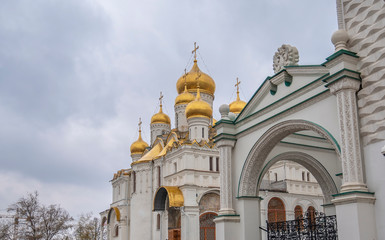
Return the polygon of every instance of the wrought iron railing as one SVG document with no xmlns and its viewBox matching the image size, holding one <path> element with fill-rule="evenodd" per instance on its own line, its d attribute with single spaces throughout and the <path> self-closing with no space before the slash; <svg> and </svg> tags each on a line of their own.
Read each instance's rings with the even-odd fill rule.
<svg viewBox="0 0 385 240">
<path fill-rule="evenodd" d="M 297 219 L 288 221 L 280 222 L 267 222 L 267 229 L 260 228 L 267 232 L 268 240 L 338 240 L 337 229 L 337 221 L 335 215 L 331 216 L 325 216 L 325 214 L 320 212 L 306 212 L 305 215 Z"/>
</svg>

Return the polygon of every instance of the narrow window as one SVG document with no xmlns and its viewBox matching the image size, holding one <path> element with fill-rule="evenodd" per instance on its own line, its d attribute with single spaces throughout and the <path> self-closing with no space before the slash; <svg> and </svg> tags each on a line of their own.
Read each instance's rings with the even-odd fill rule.
<svg viewBox="0 0 385 240">
<path fill-rule="evenodd" d="M 202 128 L 202 138 L 204 138 L 204 128 Z"/>
<path fill-rule="evenodd" d="M 115 231 L 114 234 L 115 232 L 115 237 L 119 236 L 119 227 L 117 224 L 115 227 Z"/>
<path fill-rule="evenodd" d="M 277 173 L 274 173 L 275 177 L 275 181 L 278 181 L 278 177 Z"/>
<path fill-rule="evenodd" d="M 159 165 L 157 168 L 158 172 L 157 170 L 158 174 L 158 187 L 162 186 L 161 185 L 161 170 Z"/>
<path fill-rule="evenodd" d="M 132 173 L 133 179 L 133 193 L 137 192 L 136 191 L 136 172 L 134 172 Z"/>
<path fill-rule="evenodd" d="M 305 181 L 305 172 L 302 172 L 302 181 Z"/>
<path fill-rule="evenodd" d="M 209 159 L 209 170 L 212 171 L 213 171 L 213 159 L 211 156 Z"/>
<path fill-rule="evenodd" d="M 157 214 L 157 223 L 156 227 L 157 225 L 157 230 L 161 229 L 160 228 L 160 214 Z"/>
<path fill-rule="evenodd" d="M 174 172 L 177 172 L 177 164 L 178 163 L 174 162 Z"/>
<path fill-rule="evenodd" d="M 219 157 L 217 157 L 216 160 L 216 171 L 219 172 Z"/>
<path fill-rule="evenodd" d="M 307 181 L 310 181 L 310 173 L 308 171 L 307 176 Z"/>
</svg>

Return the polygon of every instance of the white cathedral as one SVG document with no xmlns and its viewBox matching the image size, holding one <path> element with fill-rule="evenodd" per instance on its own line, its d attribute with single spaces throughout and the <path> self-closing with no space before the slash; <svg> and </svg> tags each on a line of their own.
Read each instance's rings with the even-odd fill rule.
<svg viewBox="0 0 385 240">
<path fill-rule="evenodd" d="M 291 225 L 277 226 L 269 229 L 265 220 L 273 219 L 277 222 L 287 223 L 295 220 L 299 207 L 322 211 L 328 216 L 334 216 L 333 233 L 328 226 L 316 239 L 336 239 L 345 240 L 381 240 L 385 234 L 385 0 L 336 0 L 339 30 L 334 33 L 331 39 L 335 47 L 335 53 L 325 53 L 326 61 L 317 65 L 298 65 L 298 50 L 290 45 L 282 45 L 274 55 L 274 75 L 267 77 L 247 103 L 240 100 L 238 90 L 236 100 L 229 105 L 224 104 L 220 107 L 221 119 L 217 122 L 212 118 L 215 83 L 213 79 L 199 69 L 196 57 L 192 69 L 179 78 L 177 85 L 178 95 L 175 100 L 175 128 L 171 128 L 170 118 L 162 110 L 162 95 L 160 99 L 160 111 L 151 118 L 151 143 L 142 141 L 140 122 L 138 140 L 131 145 L 132 168 L 117 171 L 112 180 L 113 192 L 112 204 L 109 209 L 101 213 L 104 228 L 108 239 L 153 240 L 177 239 L 188 240 L 208 239 L 229 240 L 266 239 L 267 234 L 277 234 L 270 239 L 284 239 L 286 234 L 294 239 L 312 239 L 302 235 L 318 226 L 307 228 L 302 220 L 293 229 Z M 298 175 L 294 163 L 301 165 L 300 179 L 285 179 L 282 192 L 272 190 L 280 189 L 279 173 L 283 168 L 285 174 Z M 293 193 L 300 195 L 304 189 L 301 199 L 293 200 Z M 269 213 L 269 204 L 276 207 Z"/>
</svg>

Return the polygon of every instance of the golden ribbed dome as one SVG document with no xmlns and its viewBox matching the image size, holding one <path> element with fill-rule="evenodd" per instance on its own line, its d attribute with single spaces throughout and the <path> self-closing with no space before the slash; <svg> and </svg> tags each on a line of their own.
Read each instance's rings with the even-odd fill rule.
<svg viewBox="0 0 385 240">
<path fill-rule="evenodd" d="M 151 124 L 159 123 L 170 124 L 170 120 L 169 116 L 164 113 L 163 114 L 162 108 L 162 104 L 160 104 L 160 108 L 158 113 L 154 114 L 151 119 Z"/>
<path fill-rule="evenodd" d="M 185 83 L 185 88 L 184 92 L 178 95 L 175 100 L 175 105 L 186 104 L 190 103 L 190 102 L 194 101 L 195 97 L 195 96 L 187 91 L 187 86 Z"/>
<path fill-rule="evenodd" d="M 197 83 L 196 79 L 199 73 L 201 75 L 199 79 L 199 84 L 201 92 L 206 93 L 213 95 L 214 95 L 216 86 L 214 80 L 208 75 L 200 70 L 197 64 L 197 60 L 194 60 L 194 64 L 192 68 L 188 74 L 187 73 L 186 79 L 184 79 L 184 75 L 178 79 L 177 83 L 176 85 L 178 94 L 181 94 L 184 90 L 185 83 L 187 86 L 187 90 L 190 92 L 196 92 L 197 88 Z"/>
<path fill-rule="evenodd" d="M 198 84 L 196 99 L 188 104 L 185 110 L 185 112 L 187 119 L 195 117 L 200 117 L 211 118 L 212 114 L 212 109 L 210 105 L 206 102 L 202 100 L 201 101 L 200 93 L 200 89 Z"/>
<path fill-rule="evenodd" d="M 141 134 L 141 130 L 139 128 L 139 136 L 137 140 L 131 145 L 130 149 L 131 155 L 136 154 L 143 154 L 143 153 L 148 146 L 149 148 L 149 146 L 146 142 L 142 140 Z"/>
<path fill-rule="evenodd" d="M 229 104 L 230 112 L 234 113 L 235 114 L 239 114 L 245 106 L 246 104 L 247 103 L 241 100 L 240 101 L 239 92 L 239 86 L 240 82 L 239 81 L 237 77 L 237 84 L 234 85 L 237 87 L 237 96 L 236 100 Z"/>
</svg>

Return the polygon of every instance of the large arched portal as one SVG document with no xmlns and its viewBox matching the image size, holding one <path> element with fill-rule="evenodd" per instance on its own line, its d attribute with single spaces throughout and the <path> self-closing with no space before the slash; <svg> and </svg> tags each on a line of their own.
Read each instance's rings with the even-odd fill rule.
<svg viewBox="0 0 385 240">
<path fill-rule="evenodd" d="M 177 240 L 181 239 L 181 213 L 180 209 L 184 204 L 184 199 L 183 194 L 179 188 L 174 186 L 163 186 L 158 189 L 155 195 L 153 205 L 153 211 L 164 211 L 165 220 L 167 220 L 162 224 L 167 224 L 166 228 L 167 230 L 167 238 L 170 240 Z M 163 226 L 159 226 L 160 229 Z"/>
<path fill-rule="evenodd" d="M 308 121 L 302 120 L 288 120 L 275 125 L 266 131 L 258 140 L 254 145 L 249 153 L 242 170 L 239 181 L 238 197 L 256 197 L 259 190 L 259 180 L 263 175 L 265 170 L 268 169 L 267 165 L 271 164 L 271 165 L 283 158 L 288 158 L 299 163 L 309 169 L 312 173 L 322 185 L 328 200 L 331 200 L 331 195 L 337 193 L 338 191 L 329 173 L 331 169 L 329 169 L 314 158 L 307 154 L 297 152 L 285 153 L 284 155 L 278 156 L 270 161 L 268 157 L 271 152 L 280 142 L 284 138 L 294 133 L 306 130 L 314 132 L 329 142 L 334 150 L 338 160 L 340 159 L 340 149 L 338 144 L 334 137 L 325 129 L 318 125 Z"/>
</svg>

